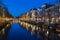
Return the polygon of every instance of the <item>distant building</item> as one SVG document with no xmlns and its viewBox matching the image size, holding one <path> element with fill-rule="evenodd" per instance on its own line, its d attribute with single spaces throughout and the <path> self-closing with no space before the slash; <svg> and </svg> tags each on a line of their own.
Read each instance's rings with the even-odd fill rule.
<svg viewBox="0 0 60 40">
<path fill-rule="evenodd" d="M 54 5 L 45 4 L 45 6 L 44 7 L 40 9 L 41 8 L 34 8 L 29 11 L 29 14 L 30 18 L 35 18 L 35 20 L 38 20 L 36 19 L 41 20 L 45 22 L 49 22 L 49 20 L 56 22 L 58 22 L 58 19 L 60 15 L 59 14 L 59 10 L 58 6 Z"/>
<path fill-rule="evenodd" d="M 0 3 L 0 16 L 3 17 L 8 17 L 9 18 L 13 16 L 10 14 L 9 14 L 8 10 L 5 6 L 5 5 Z"/>
<path fill-rule="evenodd" d="M 45 4 L 41 7 L 43 8 L 34 8 L 29 11 L 26 15 L 28 14 L 27 18 L 28 17 L 31 21 L 31 19 L 34 20 L 42 22 L 50 23 L 48 22 L 54 23 L 58 23 L 60 19 L 60 1 L 57 5 Z"/>
</svg>

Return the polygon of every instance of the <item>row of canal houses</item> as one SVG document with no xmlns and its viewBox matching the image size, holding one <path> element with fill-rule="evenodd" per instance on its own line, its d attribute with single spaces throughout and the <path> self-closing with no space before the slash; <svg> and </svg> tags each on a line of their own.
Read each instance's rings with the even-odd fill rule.
<svg viewBox="0 0 60 40">
<path fill-rule="evenodd" d="M 10 13 L 8 11 L 8 9 L 5 4 L 3 4 L 1 0 L 0 1 L 0 40 L 6 40 L 8 31 L 9 31 L 11 24 L 9 20 L 7 21 L 5 20 L 13 17 L 14 16 L 10 15 Z"/>
<path fill-rule="evenodd" d="M 11 18 L 12 16 L 8 11 L 8 9 L 5 4 L 4 5 L 1 1 L 0 3 L 0 17 L 6 17 Z"/>
<path fill-rule="evenodd" d="M 55 23 L 60 23 L 60 6 L 59 7 L 60 3 L 57 4 L 55 5 L 51 5 L 51 4 L 45 4 L 42 6 L 42 8 L 33 8 L 31 10 L 27 12 L 28 13 L 21 16 L 20 18 L 22 18 L 22 20 L 27 21 L 27 24 L 25 23 L 27 26 L 29 23 L 30 22 L 31 25 L 28 27 L 28 29 L 31 32 L 31 34 L 36 34 L 37 36 L 43 37 L 43 40 L 60 40 L 60 24 L 57 25 L 55 25 Z M 42 24 L 42 21 L 44 24 Z M 54 25 L 51 25 L 51 24 L 54 24 Z M 37 23 L 35 24 L 35 22 Z M 40 24 L 38 24 L 39 22 Z M 35 24 L 34 26 L 33 24 Z M 47 23 L 48 25 L 46 25 Z M 43 36 L 40 35 L 43 35 Z M 38 26 L 38 25 L 40 25 Z M 20 19 L 21 20 L 21 19 Z M 31 22 L 30 21 L 31 21 Z M 34 22 L 34 23 L 33 23 Z M 41 22 L 41 23 L 40 22 Z M 42 25 L 41 24 L 42 24 Z M 44 37 L 43 36 L 44 36 Z M 49 39 L 48 39 L 49 38 Z"/>
<path fill-rule="evenodd" d="M 33 8 L 33 9 L 31 9 L 31 10 L 27 12 L 27 14 L 25 14 L 21 18 L 25 18 L 21 20 L 27 20 L 27 21 L 30 20 L 30 21 L 36 21 L 36 22 L 44 22 L 45 24 L 49 24 L 49 26 L 46 25 L 46 26 L 43 25 L 38 27 L 38 26 L 31 26 L 30 28 L 28 28 L 28 30 L 33 30 L 33 31 L 31 31 L 31 33 L 34 33 L 34 32 L 37 33 L 37 35 L 41 36 L 42 37 L 44 36 L 43 40 L 60 40 L 60 25 L 56 26 L 56 25 L 52 26 L 50 24 L 60 23 L 60 6 L 59 5 L 60 5 L 60 3 L 57 4 L 56 5 L 45 4 L 42 6 L 42 8 Z M 34 31 L 35 30 L 37 29 L 37 31 Z M 41 36 L 41 33 L 43 36 Z M 40 33 L 40 31 L 42 32 Z M 35 27 L 35 29 L 34 28 Z M 47 27 L 45 28 L 45 27 Z M 40 28 L 40 29 L 39 28 Z M 33 29 L 34 29 L 34 30 Z M 39 33 L 39 34 L 38 33 Z M 40 34 L 40 35 L 39 35 Z M 48 35 L 49 35 L 49 36 Z M 48 39 L 49 38 L 49 39 Z"/>
<path fill-rule="evenodd" d="M 28 13 L 24 15 L 27 15 L 28 18 L 27 19 L 34 21 L 40 22 L 38 21 L 48 23 L 50 23 L 48 22 L 53 23 L 59 23 L 60 21 L 60 7 L 59 6 L 60 4 L 54 5 L 49 4 L 45 4 L 40 8 L 34 8 L 27 12 Z M 23 15 L 22 17 L 24 17 Z M 26 19 L 26 16 L 25 17 Z"/>
</svg>

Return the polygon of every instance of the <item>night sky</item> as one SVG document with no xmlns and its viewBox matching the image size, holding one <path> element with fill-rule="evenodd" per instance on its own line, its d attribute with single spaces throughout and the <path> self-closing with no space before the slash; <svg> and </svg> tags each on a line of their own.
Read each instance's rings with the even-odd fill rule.
<svg viewBox="0 0 60 40">
<path fill-rule="evenodd" d="M 41 7 L 44 3 L 55 4 L 59 1 L 57 0 L 3 0 L 4 5 L 5 4 L 8 9 L 9 13 L 13 15 L 15 17 L 16 17 L 22 14 L 27 12 L 32 8 L 36 8 Z"/>
</svg>

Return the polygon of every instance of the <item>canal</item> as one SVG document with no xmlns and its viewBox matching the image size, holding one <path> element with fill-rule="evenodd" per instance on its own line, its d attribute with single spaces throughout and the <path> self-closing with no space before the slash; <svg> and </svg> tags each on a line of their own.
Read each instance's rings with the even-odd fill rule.
<svg viewBox="0 0 60 40">
<path fill-rule="evenodd" d="M 35 36 L 33 36 L 24 28 L 19 24 L 17 23 L 13 23 L 11 26 L 11 27 L 8 33 L 7 40 L 41 40 L 39 39 Z"/>
</svg>

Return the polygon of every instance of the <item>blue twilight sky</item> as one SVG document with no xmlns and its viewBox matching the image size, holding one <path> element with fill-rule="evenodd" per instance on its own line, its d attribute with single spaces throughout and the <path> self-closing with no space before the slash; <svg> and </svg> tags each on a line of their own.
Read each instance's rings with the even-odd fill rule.
<svg viewBox="0 0 60 40">
<path fill-rule="evenodd" d="M 22 14 L 27 12 L 28 11 L 32 8 L 42 7 L 40 6 L 43 5 L 45 3 L 55 4 L 59 1 L 57 0 L 3 0 L 3 2 L 6 6 L 11 14 L 15 17 L 16 17 Z"/>
</svg>

